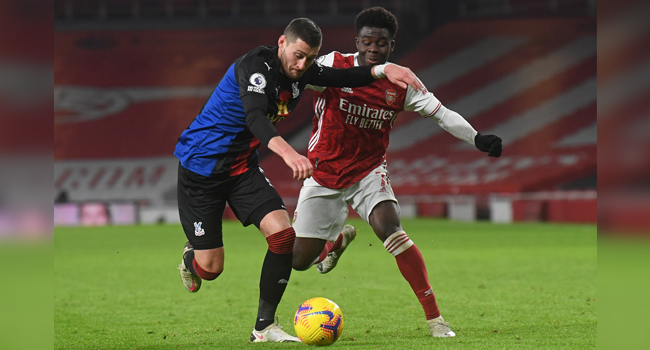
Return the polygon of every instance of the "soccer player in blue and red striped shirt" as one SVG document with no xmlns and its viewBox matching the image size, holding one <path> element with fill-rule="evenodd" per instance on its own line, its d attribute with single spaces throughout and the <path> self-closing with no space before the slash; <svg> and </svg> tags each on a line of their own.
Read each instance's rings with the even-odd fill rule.
<svg viewBox="0 0 650 350">
<path fill-rule="evenodd" d="M 257 148 L 263 143 L 272 151 L 281 157 L 292 170 L 294 179 L 303 180 L 311 176 L 313 168 L 308 159 L 298 153 L 277 133 L 274 124 L 289 116 L 296 106 L 307 84 L 323 86 L 365 86 L 384 76 L 405 90 L 408 85 L 419 91 L 424 88 L 410 70 L 393 64 L 345 69 L 337 69 L 314 63 L 321 45 L 321 31 L 314 22 L 304 17 L 292 21 L 279 39 L 278 46 L 260 46 L 236 60 L 230 67 L 199 114 L 180 137 L 174 153 L 180 162 L 178 173 L 178 203 L 182 226 L 188 240 L 179 269 L 183 283 L 190 292 L 197 292 L 203 280 L 214 280 L 222 273 L 224 264 L 224 250 L 222 236 L 222 216 L 227 203 L 244 226 L 254 224 L 267 239 L 268 249 L 262 268 L 257 322 L 251 335 L 251 342 L 283 342 L 300 340 L 283 331 L 273 318 L 291 275 L 295 233 L 282 200 L 258 164 Z"/>
</svg>

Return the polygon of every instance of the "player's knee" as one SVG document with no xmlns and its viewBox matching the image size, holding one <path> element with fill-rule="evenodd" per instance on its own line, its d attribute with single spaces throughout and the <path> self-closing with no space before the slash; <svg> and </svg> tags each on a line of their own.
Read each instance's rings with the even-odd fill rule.
<svg viewBox="0 0 650 350">
<path fill-rule="evenodd" d="M 209 271 L 214 274 L 219 275 L 224 272 L 224 266 L 221 264 L 216 265 L 210 266 Z"/>
<path fill-rule="evenodd" d="M 268 245 L 270 251 L 276 254 L 292 254 L 296 237 L 295 230 L 291 227 L 288 228 L 283 230 L 275 233 L 271 235 L 266 238 Z"/>
<path fill-rule="evenodd" d="M 396 225 L 392 223 L 382 223 L 378 224 L 372 225 L 371 226 L 377 237 L 383 242 L 390 238 L 394 233 L 399 231 L 403 231 L 401 225 L 398 224 Z"/>
<path fill-rule="evenodd" d="M 397 203 L 393 201 L 388 200 L 378 203 L 373 209 L 369 217 L 369 222 L 377 237 L 383 242 L 389 238 L 393 234 L 398 231 L 402 231 L 401 223 Z"/>
<path fill-rule="evenodd" d="M 205 268 L 196 262 L 196 260 L 193 260 L 193 267 L 196 273 L 201 279 L 206 280 L 215 280 L 223 271 L 223 264 L 210 264 Z"/>
</svg>

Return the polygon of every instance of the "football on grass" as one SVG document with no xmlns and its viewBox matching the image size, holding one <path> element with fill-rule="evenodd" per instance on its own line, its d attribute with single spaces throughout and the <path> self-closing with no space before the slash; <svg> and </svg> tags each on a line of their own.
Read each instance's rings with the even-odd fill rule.
<svg viewBox="0 0 650 350">
<path fill-rule="evenodd" d="M 294 320 L 294 327 L 297 335 L 305 344 L 312 345 L 331 345 L 339 338 L 342 332 L 344 323 L 342 312 L 338 305 L 329 299 L 318 297 L 305 301 L 299 308 L 296 313 Z"/>
</svg>

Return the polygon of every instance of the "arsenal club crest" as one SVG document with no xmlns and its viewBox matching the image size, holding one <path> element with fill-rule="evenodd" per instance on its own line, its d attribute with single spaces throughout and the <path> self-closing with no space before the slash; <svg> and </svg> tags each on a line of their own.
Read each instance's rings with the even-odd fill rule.
<svg viewBox="0 0 650 350">
<path fill-rule="evenodd" d="M 388 89 L 387 91 L 386 89 L 385 95 L 386 101 L 388 105 L 392 105 L 395 100 L 396 100 L 396 91 L 392 89 Z"/>
</svg>

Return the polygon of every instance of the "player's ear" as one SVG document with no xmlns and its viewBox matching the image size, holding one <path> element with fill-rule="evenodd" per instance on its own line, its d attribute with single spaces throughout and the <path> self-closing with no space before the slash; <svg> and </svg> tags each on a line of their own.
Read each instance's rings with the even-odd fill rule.
<svg viewBox="0 0 650 350">
<path fill-rule="evenodd" d="M 391 40 L 390 45 L 390 52 L 392 52 L 394 50 L 396 42 L 394 41 L 396 40 Z"/>
<path fill-rule="evenodd" d="M 284 34 L 280 36 L 278 40 L 278 45 L 281 51 L 282 50 L 283 50 L 286 45 L 287 39 L 287 38 Z"/>
</svg>

